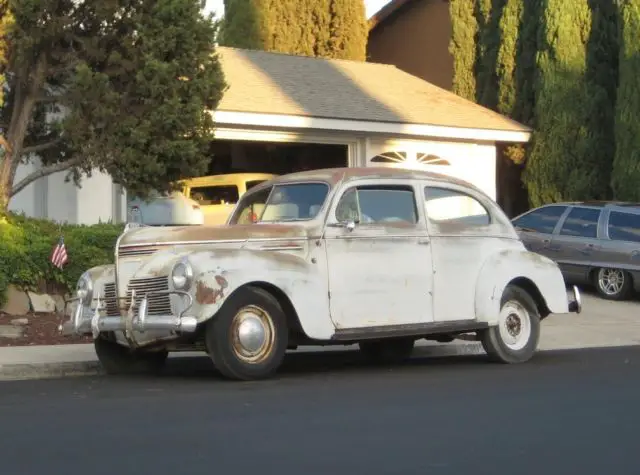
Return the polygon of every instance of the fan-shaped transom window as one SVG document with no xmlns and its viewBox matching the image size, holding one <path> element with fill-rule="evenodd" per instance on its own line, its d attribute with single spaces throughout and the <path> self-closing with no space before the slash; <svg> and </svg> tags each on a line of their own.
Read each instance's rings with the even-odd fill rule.
<svg viewBox="0 0 640 475">
<path fill-rule="evenodd" d="M 436 155 L 418 152 L 419 153 L 408 153 L 404 151 L 390 151 L 377 155 L 371 159 L 371 162 L 376 163 L 410 163 L 426 165 L 441 165 L 446 166 L 450 165 L 450 162 Z"/>
</svg>

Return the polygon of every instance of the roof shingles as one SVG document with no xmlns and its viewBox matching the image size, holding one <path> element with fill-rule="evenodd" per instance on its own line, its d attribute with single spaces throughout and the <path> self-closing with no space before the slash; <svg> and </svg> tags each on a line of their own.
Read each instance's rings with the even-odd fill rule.
<svg viewBox="0 0 640 475">
<path fill-rule="evenodd" d="M 528 132 L 528 128 L 508 118 L 407 73 L 391 65 L 343 60 L 332 60 L 225 47 L 217 47 L 229 88 L 218 106 L 218 110 L 240 112 L 288 115 L 351 120 L 417 124 L 507 131 Z"/>
</svg>

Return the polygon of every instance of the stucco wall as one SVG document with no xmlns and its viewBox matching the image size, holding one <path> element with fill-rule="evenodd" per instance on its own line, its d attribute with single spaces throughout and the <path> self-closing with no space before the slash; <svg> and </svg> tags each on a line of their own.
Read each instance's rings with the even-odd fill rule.
<svg viewBox="0 0 640 475">
<path fill-rule="evenodd" d="M 452 89 L 453 67 L 453 58 L 448 50 L 452 32 L 448 0 L 413 0 L 394 12 L 369 33 L 367 52 L 368 61 L 393 65 L 438 86 L 448 90 Z"/>
</svg>

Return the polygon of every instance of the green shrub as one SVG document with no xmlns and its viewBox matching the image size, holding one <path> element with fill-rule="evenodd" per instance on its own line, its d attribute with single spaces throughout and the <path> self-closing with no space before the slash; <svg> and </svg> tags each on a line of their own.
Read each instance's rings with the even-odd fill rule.
<svg viewBox="0 0 640 475">
<path fill-rule="evenodd" d="M 48 220 L 28 218 L 21 215 L 10 214 L 4 218 L 0 217 L 0 305 L 4 304 L 8 285 L 13 285 L 26 290 L 41 291 L 55 289 L 67 292 L 73 289 L 80 275 L 89 268 L 99 265 L 113 263 L 114 248 L 117 238 L 123 230 L 123 225 L 99 224 L 90 226 L 82 225 L 59 225 Z M 68 261 L 61 271 L 50 263 L 52 251 L 62 234 L 68 255 Z"/>
</svg>

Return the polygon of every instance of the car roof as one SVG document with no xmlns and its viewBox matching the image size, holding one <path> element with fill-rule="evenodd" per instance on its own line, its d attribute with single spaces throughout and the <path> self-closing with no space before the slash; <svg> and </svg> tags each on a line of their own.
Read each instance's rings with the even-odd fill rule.
<svg viewBox="0 0 640 475">
<path fill-rule="evenodd" d="M 459 185 L 479 191 L 479 189 L 469 182 L 446 175 L 438 173 L 421 170 L 415 170 L 403 168 L 381 167 L 343 167 L 339 168 L 331 168 L 319 169 L 297 172 L 279 176 L 269 181 L 269 183 L 279 184 L 284 183 L 302 181 L 323 181 L 334 185 L 343 180 L 346 182 L 363 178 L 396 179 L 409 179 L 428 180 Z M 258 186 L 265 185 L 264 183 Z"/>
<path fill-rule="evenodd" d="M 550 203 L 540 207 L 559 206 L 582 206 L 600 208 L 636 208 L 640 209 L 640 203 L 634 202 L 612 201 L 584 200 L 586 201 L 578 201 Z"/>
</svg>

